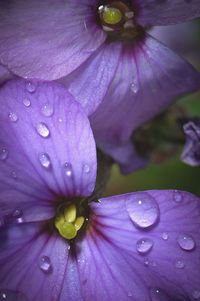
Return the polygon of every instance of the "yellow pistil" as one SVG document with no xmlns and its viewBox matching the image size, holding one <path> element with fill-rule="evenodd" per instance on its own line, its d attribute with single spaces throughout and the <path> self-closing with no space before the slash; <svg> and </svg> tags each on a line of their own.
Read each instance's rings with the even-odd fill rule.
<svg viewBox="0 0 200 301">
<path fill-rule="evenodd" d="M 63 212 L 59 213 L 56 218 L 54 224 L 61 236 L 69 240 L 75 238 L 77 235 L 78 230 L 80 230 L 83 225 L 85 220 L 83 216 L 77 217 L 76 218 L 77 212 L 76 207 L 75 205 L 71 205 L 66 208 L 65 208 Z"/>
<path fill-rule="evenodd" d="M 115 25 L 119 23 L 122 19 L 123 17 L 121 11 L 117 8 L 111 7 L 105 6 L 107 7 L 104 7 L 102 15 L 102 18 L 105 23 L 111 25 Z"/>
</svg>

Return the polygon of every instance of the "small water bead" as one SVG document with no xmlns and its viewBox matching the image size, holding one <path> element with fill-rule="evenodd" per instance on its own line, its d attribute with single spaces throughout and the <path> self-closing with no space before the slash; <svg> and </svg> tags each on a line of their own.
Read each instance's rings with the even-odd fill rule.
<svg viewBox="0 0 200 301">
<path fill-rule="evenodd" d="M 27 82 L 26 85 L 26 90 L 30 93 L 34 93 L 36 90 L 36 85 L 32 82 Z"/>
<path fill-rule="evenodd" d="M 39 154 L 39 161 L 42 166 L 47 169 L 49 169 L 51 165 L 51 163 L 49 155 L 46 153 L 43 153 Z"/>
<path fill-rule="evenodd" d="M 21 292 L 17 291 L 13 291 L 6 289 L 2 290 L 0 290 L 0 301 L 27 301 L 27 299 Z"/>
<path fill-rule="evenodd" d="M 178 203 L 182 202 L 183 198 L 181 192 L 180 192 L 176 190 L 174 192 L 174 196 L 173 197 L 175 202 Z"/>
<path fill-rule="evenodd" d="M 71 177 L 72 175 L 72 164 L 68 162 L 67 161 L 64 165 L 64 170 L 65 174 L 67 177 Z"/>
<path fill-rule="evenodd" d="M 36 128 L 39 135 L 44 138 L 48 138 L 50 134 L 50 133 L 49 129 L 45 123 L 41 122 L 42 123 L 38 123 Z"/>
<path fill-rule="evenodd" d="M 90 166 L 88 164 L 84 164 L 83 169 L 84 173 L 87 173 L 87 175 L 90 171 Z"/>
<path fill-rule="evenodd" d="M 11 172 L 11 177 L 16 180 L 17 180 L 17 173 L 14 171 Z"/>
<path fill-rule="evenodd" d="M 7 159 L 8 157 L 9 152 L 8 151 L 6 148 L 0 148 L 0 160 L 3 161 Z"/>
<path fill-rule="evenodd" d="M 144 264 L 147 268 L 149 265 L 149 260 L 150 259 L 146 258 L 144 260 Z"/>
<path fill-rule="evenodd" d="M 31 101 L 27 98 L 26 97 L 23 101 L 24 106 L 26 107 L 30 107 L 31 105 Z"/>
<path fill-rule="evenodd" d="M 179 260 L 175 263 L 175 267 L 178 269 L 183 269 L 185 267 L 185 263 L 183 261 Z"/>
<path fill-rule="evenodd" d="M 136 82 L 132 82 L 131 85 L 131 90 L 134 94 L 138 94 L 137 93 L 139 89 L 138 84 Z"/>
<path fill-rule="evenodd" d="M 167 232 L 163 232 L 162 235 L 162 239 L 164 240 L 168 240 L 169 236 Z"/>
<path fill-rule="evenodd" d="M 60 123 L 64 122 L 63 121 L 63 120 L 60 116 L 58 119 L 59 124 Z"/>
<path fill-rule="evenodd" d="M 151 251 L 152 248 L 154 243 L 153 242 L 152 240 L 147 238 L 143 238 L 143 239 L 138 240 L 136 246 L 136 250 L 137 248 L 138 253 L 142 254 L 146 254 Z"/>
<path fill-rule="evenodd" d="M 167 296 L 161 289 L 154 288 L 150 290 L 150 294 L 151 298 L 152 301 L 167 301 L 169 300 Z"/>
<path fill-rule="evenodd" d="M 39 266 L 40 268 L 43 272 L 48 274 L 49 273 L 52 271 L 52 267 L 50 259 L 48 256 L 42 256 L 39 261 Z"/>
<path fill-rule="evenodd" d="M 193 299 L 196 300 L 200 300 L 200 290 L 194 290 L 192 294 Z"/>
<path fill-rule="evenodd" d="M 17 122 L 18 121 L 18 117 L 16 113 L 12 112 L 11 111 L 8 115 L 9 118 L 11 122 Z"/>
<path fill-rule="evenodd" d="M 159 218 L 159 208 L 157 203 L 154 199 L 153 197 L 146 193 L 139 193 L 132 195 L 126 202 L 126 207 L 130 217 L 133 223 L 138 227 L 144 229 L 152 226 L 155 225 Z"/>
<path fill-rule="evenodd" d="M 183 250 L 188 251 L 192 251 L 195 247 L 195 243 L 194 239 L 190 236 L 189 235 L 181 234 L 180 236 L 179 234 L 177 241 L 179 245 Z"/>
<path fill-rule="evenodd" d="M 48 104 L 44 104 L 41 109 L 42 114 L 47 117 L 51 117 L 53 114 L 54 113 L 53 106 L 47 103 Z"/>
</svg>

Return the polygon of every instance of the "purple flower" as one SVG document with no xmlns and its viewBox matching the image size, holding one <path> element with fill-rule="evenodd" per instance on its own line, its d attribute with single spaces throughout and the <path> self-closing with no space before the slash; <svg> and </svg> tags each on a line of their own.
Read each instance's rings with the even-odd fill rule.
<svg viewBox="0 0 200 301">
<path fill-rule="evenodd" d="M 49 80 L 60 80 L 83 106 L 90 117 L 96 140 L 99 147 L 109 154 L 116 160 L 120 162 L 124 171 L 129 171 L 134 168 L 132 161 L 135 155 L 135 151 L 129 140 L 133 131 L 143 123 L 165 109 L 176 98 L 186 93 L 194 91 L 200 87 L 200 78 L 198 73 L 186 62 L 144 31 L 151 26 L 174 24 L 187 21 L 200 16 L 200 0 L 187 1 L 183 0 L 158 1 L 154 0 L 111 1 L 83 0 L 13 0 L 0 2 L 0 62 L 12 72 L 25 78 Z M 138 165 L 143 165 L 143 161 Z"/>
<path fill-rule="evenodd" d="M 198 300 L 200 295 L 200 256 L 200 203 L 198 198 L 187 192 L 173 191 L 148 191 L 104 198 L 95 203 L 95 196 L 89 200 L 94 188 L 96 176 L 96 155 L 94 139 L 87 119 L 81 108 L 62 87 L 54 83 L 32 83 L 20 81 L 11 81 L 0 89 L 0 97 L 1 106 L 0 117 L 0 216 L 5 220 L 0 232 L 0 300 L 19 301 L 65 300 L 74 301 L 115 301 L 116 297 L 123 301 L 129 300 L 146 301 L 169 301 Z"/>
<path fill-rule="evenodd" d="M 192 120 L 185 123 L 183 127 L 184 132 L 186 137 L 186 142 L 183 151 L 181 155 L 181 160 L 187 164 L 191 165 L 192 166 L 199 166 L 200 164 L 200 120 L 198 119 L 194 120 Z"/>
</svg>

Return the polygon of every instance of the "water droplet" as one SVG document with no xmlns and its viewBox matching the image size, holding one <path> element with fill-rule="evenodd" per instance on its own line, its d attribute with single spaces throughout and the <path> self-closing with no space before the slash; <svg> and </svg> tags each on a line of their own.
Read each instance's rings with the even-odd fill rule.
<svg viewBox="0 0 200 301">
<path fill-rule="evenodd" d="M 91 183 L 89 184 L 88 185 L 88 192 L 91 193 L 94 191 L 95 187 L 95 183 Z"/>
<path fill-rule="evenodd" d="M 1 148 L 0 151 L 0 160 L 4 161 L 5 160 L 8 158 L 8 150 L 5 148 Z"/>
<path fill-rule="evenodd" d="M 64 171 L 66 176 L 71 177 L 72 175 L 72 167 L 71 163 L 67 163 L 67 161 L 64 165 Z"/>
<path fill-rule="evenodd" d="M 87 175 L 90 171 L 90 166 L 88 164 L 84 164 L 83 169 L 84 173 L 87 173 Z"/>
<path fill-rule="evenodd" d="M 185 263 L 183 261 L 179 260 L 175 263 L 176 268 L 179 269 L 183 269 L 185 267 Z"/>
<path fill-rule="evenodd" d="M 195 247 L 195 242 L 191 236 L 183 234 L 181 234 L 180 236 L 179 234 L 177 241 L 180 247 L 184 250 L 188 251 L 192 251 Z"/>
<path fill-rule="evenodd" d="M 200 291 L 198 290 L 194 290 L 192 294 L 193 299 L 196 300 L 200 300 Z"/>
<path fill-rule="evenodd" d="M 39 261 L 39 265 L 41 270 L 45 273 L 50 273 L 52 269 L 52 267 L 50 259 L 48 256 L 42 256 Z"/>
<path fill-rule="evenodd" d="M 161 289 L 156 289 L 154 288 L 150 290 L 150 294 L 151 298 L 152 301 L 168 301 L 168 297 L 166 295 Z"/>
<path fill-rule="evenodd" d="M 18 291 L 14 292 L 16 291 L 12 291 L 10 290 L 6 289 L 4 290 L 0 290 L 0 301 L 27 301 L 27 300 L 23 294 L 20 292 Z"/>
<path fill-rule="evenodd" d="M 137 94 L 139 87 L 138 89 L 138 84 L 136 82 L 132 82 L 131 85 L 131 91 L 135 94 Z"/>
<path fill-rule="evenodd" d="M 14 218 L 18 218 L 22 216 L 23 214 L 22 210 L 20 209 L 15 209 L 12 214 L 12 215 Z"/>
<path fill-rule="evenodd" d="M 63 120 L 60 116 L 58 119 L 59 124 L 60 123 L 64 122 L 63 121 Z"/>
<path fill-rule="evenodd" d="M 39 159 L 40 163 L 43 167 L 47 169 L 50 168 L 51 164 L 50 158 L 48 154 L 46 153 L 42 153 L 40 154 L 39 155 Z"/>
<path fill-rule="evenodd" d="M 36 90 L 36 85 L 35 84 L 31 82 L 27 82 L 26 85 L 26 90 L 30 93 L 34 93 Z"/>
<path fill-rule="evenodd" d="M 54 109 L 53 111 L 53 106 L 47 103 L 48 104 L 44 104 L 41 109 L 42 114 L 47 117 L 49 117 L 53 115 Z"/>
<path fill-rule="evenodd" d="M 31 101 L 27 98 L 26 97 L 23 101 L 24 106 L 26 107 L 30 107 L 31 105 Z"/>
<path fill-rule="evenodd" d="M 153 242 L 152 240 L 147 238 L 143 238 L 143 239 L 138 240 L 136 245 L 137 251 L 141 254 L 147 254 L 151 250 L 153 246 Z"/>
<path fill-rule="evenodd" d="M 162 239 L 164 240 L 168 240 L 169 236 L 167 232 L 163 232 L 162 235 Z"/>
<path fill-rule="evenodd" d="M 174 192 L 174 200 L 176 203 L 180 203 L 183 199 L 181 192 L 180 192 L 176 190 Z"/>
<path fill-rule="evenodd" d="M 144 260 L 144 264 L 147 268 L 149 265 L 149 260 L 150 259 L 146 258 Z"/>
<path fill-rule="evenodd" d="M 11 172 L 11 177 L 16 180 L 17 178 L 17 173 L 14 171 Z"/>
<path fill-rule="evenodd" d="M 38 134 L 42 137 L 45 138 L 49 137 L 50 133 L 49 129 L 46 124 L 41 122 L 41 123 L 38 124 L 36 129 L 37 129 Z"/>
<path fill-rule="evenodd" d="M 12 112 L 11 111 L 8 115 L 9 118 L 11 122 L 17 122 L 18 121 L 18 117 L 16 113 Z"/>
<path fill-rule="evenodd" d="M 128 212 L 131 219 L 135 225 L 136 226 L 140 228 L 147 228 L 151 226 L 155 225 L 159 218 L 159 208 L 157 203 L 154 199 L 153 197 L 146 193 L 138 193 L 136 194 L 131 196 L 126 202 L 126 207 Z"/>
</svg>

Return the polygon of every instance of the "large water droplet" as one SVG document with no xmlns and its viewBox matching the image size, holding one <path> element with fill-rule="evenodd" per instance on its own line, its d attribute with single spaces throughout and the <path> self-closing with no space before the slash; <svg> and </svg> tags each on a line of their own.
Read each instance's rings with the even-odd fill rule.
<svg viewBox="0 0 200 301">
<path fill-rule="evenodd" d="M 47 117 L 49 117 L 53 115 L 54 109 L 53 111 L 53 106 L 52 105 L 47 103 L 48 104 L 44 104 L 41 109 L 42 114 Z"/>
<path fill-rule="evenodd" d="M 11 122 L 17 122 L 18 121 L 18 117 L 16 113 L 12 112 L 11 111 L 8 115 L 9 118 Z"/>
<path fill-rule="evenodd" d="M 36 90 L 36 85 L 32 82 L 27 82 L 26 85 L 26 90 L 30 93 L 34 93 Z"/>
<path fill-rule="evenodd" d="M 26 97 L 23 101 L 24 106 L 26 107 L 30 107 L 31 105 L 31 101 L 27 98 Z"/>
<path fill-rule="evenodd" d="M 136 246 L 137 251 L 141 254 L 146 254 L 151 251 L 151 250 L 153 246 L 153 242 L 152 240 L 147 238 L 143 238 L 143 239 L 138 240 Z"/>
<path fill-rule="evenodd" d="M 42 166 L 47 169 L 50 168 L 51 164 L 50 158 L 48 154 L 46 153 L 43 153 L 39 154 L 39 161 Z"/>
<path fill-rule="evenodd" d="M 194 290 L 192 294 L 193 299 L 196 300 L 200 300 L 200 290 Z"/>
<path fill-rule="evenodd" d="M 64 164 L 64 170 L 65 174 L 67 177 L 71 177 L 72 175 L 72 167 L 71 163 L 67 162 Z"/>
<path fill-rule="evenodd" d="M 5 160 L 8 158 L 8 153 L 9 153 L 7 149 L 5 148 L 0 148 L 0 160 L 4 161 Z"/>
<path fill-rule="evenodd" d="M 126 207 L 130 217 L 133 222 L 137 227 L 142 228 L 147 228 L 151 226 L 155 225 L 159 218 L 159 208 L 157 203 L 154 199 L 153 197 L 146 193 L 139 193 L 132 195 L 126 202 Z"/>
<path fill-rule="evenodd" d="M 179 260 L 177 262 L 176 260 L 175 267 L 178 269 L 183 269 L 185 267 L 185 263 L 183 261 Z"/>
<path fill-rule="evenodd" d="M 183 234 L 181 234 L 179 235 L 177 240 L 180 247 L 184 250 L 188 251 L 192 251 L 195 247 L 195 242 L 193 238 L 191 236 Z"/>
<path fill-rule="evenodd" d="M 43 272 L 48 274 L 49 273 L 52 271 L 52 267 L 50 259 L 48 256 L 42 256 L 39 261 L 39 266 L 40 268 Z"/>
<path fill-rule="evenodd" d="M 161 289 L 154 288 L 150 290 L 150 294 L 151 298 L 152 301 L 168 301 L 168 297 L 166 295 Z"/>
<path fill-rule="evenodd" d="M 49 137 L 50 133 L 49 129 L 46 124 L 41 122 L 42 123 L 38 123 L 36 128 L 38 133 L 41 137 L 45 138 Z"/>
</svg>

